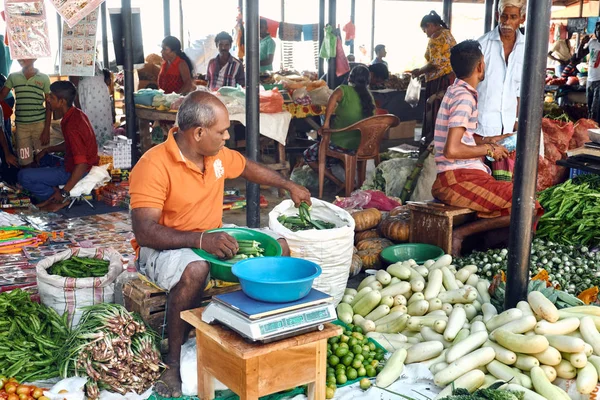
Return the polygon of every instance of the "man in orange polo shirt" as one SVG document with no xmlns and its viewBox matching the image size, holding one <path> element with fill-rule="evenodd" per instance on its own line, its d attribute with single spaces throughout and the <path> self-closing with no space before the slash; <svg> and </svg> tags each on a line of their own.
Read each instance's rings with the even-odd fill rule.
<svg viewBox="0 0 600 400">
<path fill-rule="evenodd" d="M 169 291 L 167 319 L 167 328 L 169 339 L 169 352 L 165 361 L 169 366 L 155 386 L 156 391 L 163 397 L 181 397 L 181 384 L 179 364 L 181 347 L 191 327 L 180 318 L 180 312 L 198 307 L 209 276 L 209 264 L 193 252 L 191 248 L 200 248 L 221 258 L 230 258 L 238 251 L 238 244 L 234 238 L 224 233 L 203 233 L 222 225 L 222 205 L 225 180 L 241 176 L 250 181 L 288 190 L 293 201 L 298 205 L 303 201 L 310 204 L 310 192 L 275 172 L 245 158 L 242 154 L 224 147 L 229 137 L 228 129 L 230 125 L 227 109 L 214 95 L 199 91 L 189 94 L 183 101 L 177 115 L 177 128 L 172 129 L 166 142 L 153 148 L 143 155 L 132 171 L 130 178 L 130 188 L 133 230 L 135 235 L 134 247 L 138 253 L 137 269 L 159 286 Z M 289 250 L 284 240 L 279 240 L 288 256 Z"/>
</svg>

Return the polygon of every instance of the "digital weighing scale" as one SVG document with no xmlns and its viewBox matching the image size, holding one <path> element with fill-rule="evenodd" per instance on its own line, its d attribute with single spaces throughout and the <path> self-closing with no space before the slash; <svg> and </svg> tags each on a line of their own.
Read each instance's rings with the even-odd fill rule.
<svg viewBox="0 0 600 400">
<path fill-rule="evenodd" d="M 225 294 L 214 296 L 211 302 L 202 313 L 202 320 L 206 323 L 211 324 L 217 322 L 235 331 L 248 340 L 267 343 L 308 332 L 323 329 L 323 324 L 335 320 L 337 317 L 332 297 L 313 288 L 307 296 L 295 302 L 283 303 L 271 303 L 257 301 L 245 295 L 241 290 Z"/>
</svg>

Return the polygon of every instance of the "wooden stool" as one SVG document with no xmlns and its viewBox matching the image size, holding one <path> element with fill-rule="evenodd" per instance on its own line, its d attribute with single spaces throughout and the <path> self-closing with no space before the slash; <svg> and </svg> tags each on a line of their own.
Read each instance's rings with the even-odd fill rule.
<svg viewBox="0 0 600 400">
<path fill-rule="evenodd" d="M 216 325 L 209 325 L 202 321 L 203 308 L 181 312 L 181 318 L 196 328 L 198 376 L 198 397 L 203 400 L 215 399 L 213 377 L 217 379 L 238 395 L 241 400 L 257 399 L 262 396 L 303 385 L 308 383 L 308 398 L 318 400 L 325 399 L 327 355 L 327 339 L 342 334 L 342 329 L 336 325 L 326 324 L 323 330 L 304 334 L 267 344 L 254 344 L 245 340 L 235 332 Z"/>
<path fill-rule="evenodd" d="M 408 206 L 411 211 L 410 226 L 410 237 L 409 241 L 412 243 L 423 243 L 435 245 L 439 247 L 450 255 L 452 251 L 452 231 L 456 227 L 476 219 L 476 212 L 471 209 L 451 206 L 442 203 L 426 202 L 421 203 L 411 203 Z"/>
</svg>

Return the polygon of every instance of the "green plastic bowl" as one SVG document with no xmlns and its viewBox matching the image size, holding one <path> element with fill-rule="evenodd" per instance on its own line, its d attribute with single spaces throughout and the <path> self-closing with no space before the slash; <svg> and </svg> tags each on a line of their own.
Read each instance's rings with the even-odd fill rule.
<svg viewBox="0 0 600 400">
<path fill-rule="evenodd" d="M 440 248 L 434 245 L 417 243 L 406 243 L 392 246 L 386 248 L 381 252 L 380 257 L 389 264 L 405 261 L 412 259 L 419 264 L 423 264 L 429 260 L 437 260 L 446 253 Z"/>
<path fill-rule="evenodd" d="M 239 240 L 254 240 L 260 242 L 265 251 L 264 256 L 281 256 L 283 250 L 277 240 L 264 233 L 244 228 L 221 228 L 206 231 L 206 233 L 220 232 L 224 232 Z M 228 282 L 239 282 L 238 278 L 232 273 L 232 267 L 235 263 L 230 263 L 200 249 L 192 249 L 195 253 L 210 263 L 210 270 L 211 278 L 222 280 Z"/>
</svg>

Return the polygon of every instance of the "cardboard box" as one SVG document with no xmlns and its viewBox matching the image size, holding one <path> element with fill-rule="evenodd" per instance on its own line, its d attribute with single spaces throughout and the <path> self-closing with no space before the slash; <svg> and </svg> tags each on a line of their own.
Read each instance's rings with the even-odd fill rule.
<svg viewBox="0 0 600 400">
<path fill-rule="evenodd" d="M 411 121 L 405 121 L 401 122 L 398 126 L 390 128 L 388 132 L 384 135 L 384 139 L 414 139 L 415 130 L 416 126 L 416 119 Z"/>
</svg>

